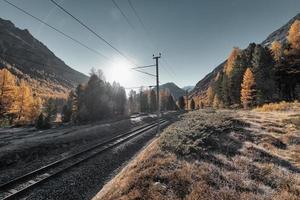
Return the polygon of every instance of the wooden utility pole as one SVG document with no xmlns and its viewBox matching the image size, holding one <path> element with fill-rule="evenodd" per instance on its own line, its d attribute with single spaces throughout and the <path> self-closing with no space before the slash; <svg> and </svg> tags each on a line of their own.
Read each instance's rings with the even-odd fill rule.
<svg viewBox="0 0 300 200">
<path fill-rule="evenodd" d="M 161 54 L 160 52 L 158 56 L 153 55 L 153 59 L 157 60 L 156 61 L 156 82 L 157 96 L 156 94 L 157 102 L 157 121 L 158 125 L 157 130 L 157 134 L 161 133 L 160 132 L 160 102 L 159 95 L 160 97 L 159 88 L 159 72 L 158 63 L 158 59 L 161 58 Z"/>
</svg>

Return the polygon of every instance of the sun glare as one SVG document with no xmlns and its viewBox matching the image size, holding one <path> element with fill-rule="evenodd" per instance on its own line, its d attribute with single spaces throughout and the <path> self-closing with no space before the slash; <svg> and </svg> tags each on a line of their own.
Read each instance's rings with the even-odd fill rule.
<svg viewBox="0 0 300 200">
<path fill-rule="evenodd" d="M 131 77 L 131 66 L 127 61 L 121 60 L 119 60 L 113 64 L 110 70 L 109 76 L 109 80 L 118 82 L 122 85 L 127 85 Z"/>
</svg>

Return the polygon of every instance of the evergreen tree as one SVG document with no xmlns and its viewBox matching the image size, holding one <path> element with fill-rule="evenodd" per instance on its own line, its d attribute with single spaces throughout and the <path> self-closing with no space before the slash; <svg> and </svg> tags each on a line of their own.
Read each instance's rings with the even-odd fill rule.
<svg viewBox="0 0 300 200">
<path fill-rule="evenodd" d="M 74 103 L 74 97 L 75 95 L 73 91 L 72 90 L 69 94 L 66 104 L 63 106 L 62 111 L 62 121 L 65 122 L 70 122 L 72 118 Z"/>
<path fill-rule="evenodd" d="M 148 112 L 149 108 L 148 101 L 148 96 L 146 92 L 142 90 L 141 89 L 139 97 L 140 103 L 140 108 L 141 112 Z"/>
<path fill-rule="evenodd" d="M 242 90 L 241 91 L 241 101 L 243 105 L 244 108 L 247 109 L 250 107 L 255 105 L 255 96 L 256 92 L 255 87 L 255 81 L 253 73 L 251 71 L 248 67 L 243 77 L 243 82 L 241 86 Z"/>
<path fill-rule="evenodd" d="M 172 95 L 170 94 L 169 93 L 167 103 L 166 110 L 176 110 L 176 104 Z"/>
<path fill-rule="evenodd" d="M 57 111 L 57 106 L 55 102 L 55 99 L 51 98 L 47 100 L 45 105 L 44 108 L 44 116 L 45 114 L 44 122 L 45 128 L 49 128 L 51 127 L 51 123 L 56 119 Z"/>
<path fill-rule="evenodd" d="M 180 96 L 178 100 L 178 105 L 181 110 L 184 110 L 185 108 L 185 98 L 182 96 Z"/>
<path fill-rule="evenodd" d="M 193 110 L 195 109 L 195 102 L 193 98 L 192 99 L 190 105 L 190 109 Z"/>
<path fill-rule="evenodd" d="M 157 109 L 157 105 L 156 92 L 153 90 L 151 90 L 150 93 L 150 112 L 155 112 Z"/>
<path fill-rule="evenodd" d="M 129 111 L 130 113 L 134 113 L 139 112 L 140 108 L 139 110 L 139 102 L 137 93 L 135 91 L 131 90 L 129 93 L 128 104 L 129 102 Z"/>
<path fill-rule="evenodd" d="M 260 45 L 257 45 L 254 50 L 252 57 L 252 72 L 254 76 L 256 82 L 257 96 L 257 102 L 259 105 L 268 102 L 272 101 L 273 97 L 275 93 L 275 88 L 276 88 L 274 80 L 274 73 L 273 69 L 274 64 L 272 56 L 269 50 L 265 48 Z"/>
</svg>

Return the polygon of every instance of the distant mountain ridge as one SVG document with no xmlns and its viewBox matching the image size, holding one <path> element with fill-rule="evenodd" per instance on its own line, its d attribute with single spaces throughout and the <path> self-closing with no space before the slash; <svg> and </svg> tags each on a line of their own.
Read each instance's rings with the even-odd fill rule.
<svg viewBox="0 0 300 200">
<path fill-rule="evenodd" d="M 169 83 L 166 83 L 162 85 L 160 85 L 160 90 L 168 90 L 175 99 L 175 100 L 179 100 L 177 99 L 181 96 L 184 96 L 186 92 L 175 84 L 176 83 L 171 82 L 167 82 Z"/>
<path fill-rule="evenodd" d="M 25 76 L 41 82 L 46 81 L 50 83 L 49 85 L 53 86 L 54 93 L 58 89 L 58 91 L 71 89 L 80 83 L 86 82 L 88 78 L 87 76 L 73 69 L 67 65 L 42 43 L 32 36 L 27 29 L 23 30 L 16 27 L 11 21 L 2 19 L 0 17 L 0 56 L 1 60 L 0 68 L 7 67 L 9 66 L 13 72 L 18 71 L 17 76 Z M 55 87 L 56 84 L 59 87 Z"/>
<path fill-rule="evenodd" d="M 225 63 L 226 65 L 227 60 L 225 60 L 225 61 L 218 65 L 213 71 L 209 73 L 202 79 L 198 82 L 193 90 L 189 93 L 191 97 L 196 96 L 200 96 L 204 95 L 206 91 L 210 84 L 219 72 L 223 70 Z M 264 46 L 270 46 L 272 42 L 277 40 L 281 42 L 282 43 L 286 42 L 286 37 L 289 29 L 292 23 L 296 20 L 300 20 L 300 13 L 294 17 L 287 23 L 280 28 L 270 34 L 261 44 Z"/>
</svg>

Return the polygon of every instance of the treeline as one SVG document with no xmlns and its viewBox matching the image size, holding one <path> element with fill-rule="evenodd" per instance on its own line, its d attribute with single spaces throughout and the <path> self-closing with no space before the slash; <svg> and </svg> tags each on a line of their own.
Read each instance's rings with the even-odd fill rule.
<svg viewBox="0 0 300 200">
<path fill-rule="evenodd" d="M 42 100 L 38 97 L 33 94 L 31 89 L 25 80 L 20 80 L 15 77 L 8 69 L 4 68 L 0 70 L 0 125 L 27 124 L 34 123 L 41 111 L 42 105 Z"/>
<path fill-rule="evenodd" d="M 296 20 L 292 25 L 287 36 L 287 42 L 282 44 L 278 41 L 274 41 L 269 47 L 265 47 L 259 44 L 251 43 L 246 49 L 242 50 L 238 48 L 234 48 L 229 57 L 224 67 L 223 71 L 219 72 L 211 84 L 206 93 L 206 106 L 211 106 L 216 108 L 237 107 L 241 105 L 245 108 L 261 105 L 265 103 L 274 102 L 284 100 L 290 101 L 300 99 L 300 21 Z"/>
<path fill-rule="evenodd" d="M 139 92 L 137 92 L 132 90 L 129 92 L 128 105 L 130 114 L 131 113 L 145 112 L 146 113 L 152 113 L 157 111 L 157 94 L 155 90 L 154 89 L 148 90 L 144 90 L 142 87 Z M 160 94 L 160 107 L 161 111 L 169 111 L 178 109 L 178 108 L 174 99 L 170 92 L 167 90 L 161 90 L 159 96 Z"/>
<path fill-rule="evenodd" d="M 123 115 L 128 111 L 126 110 L 127 102 L 125 89 L 119 84 L 115 82 L 112 84 L 106 82 L 102 72 L 98 71 L 92 70 L 89 81 L 85 84 L 79 84 L 75 90 L 70 92 L 69 96 L 66 103 L 63 108 L 62 113 L 62 122 L 82 123 L 91 122 Z"/>
</svg>

